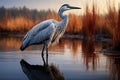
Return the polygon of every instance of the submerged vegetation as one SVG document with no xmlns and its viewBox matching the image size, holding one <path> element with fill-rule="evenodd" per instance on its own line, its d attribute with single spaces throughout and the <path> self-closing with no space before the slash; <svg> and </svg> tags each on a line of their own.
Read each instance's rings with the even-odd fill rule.
<svg viewBox="0 0 120 80">
<path fill-rule="evenodd" d="M 100 16 L 99 11 L 95 5 L 95 4 L 92 5 L 92 9 L 90 9 L 88 5 L 86 5 L 85 10 L 85 11 L 84 15 L 81 15 L 69 14 L 69 21 L 68 26 L 66 30 L 66 33 L 69 34 L 76 34 L 83 35 L 83 38 L 88 39 L 105 39 L 103 38 L 111 39 L 114 47 L 120 46 L 120 12 L 120 7 L 119 10 L 116 10 L 115 5 L 113 5 L 111 6 L 108 2 L 108 10 L 106 14 L 101 15 Z M 14 33 L 18 33 L 20 34 L 25 33 L 30 29 L 36 24 L 44 20 L 53 18 L 59 21 L 61 20 L 60 18 L 54 10 L 41 10 L 39 11 L 35 9 L 29 9 L 24 6 L 23 8 L 14 8 L 16 7 L 10 8 L 0 7 L 0 33 L 9 33 L 7 32 Z"/>
</svg>

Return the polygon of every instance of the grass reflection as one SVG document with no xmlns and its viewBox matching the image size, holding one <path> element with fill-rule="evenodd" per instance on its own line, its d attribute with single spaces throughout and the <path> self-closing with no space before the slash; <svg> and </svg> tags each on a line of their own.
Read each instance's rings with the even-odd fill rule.
<svg viewBox="0 0 120 80">
<path fill-rule="evenodd" d="M 60 51 L 65 52 L 65 48 L 66 46 L 68 50 L 69 49 L 74 57 L 77 56 L 78 52 L 80 51 L 81 45 L 81 40 L 73 39 L 61 39 L 58 44 L 52 46 L 51 45 L 50 50 L 56 51 L 55 50 L 62 52 Z"/>
<path fill-rule="evenodd" d="M 108 57 L 108 66 L 110 73 L 110 80 L 120 80 L 120 57 L 114 57 L 110 56 L 112 57 Z"/>
<path fill-rule="evenodd" d="M 18 37 L 17 38 L 15 37 L 2 37 L 4 38 L 0 38 L 0 50 L 3 51 L 15 50 L 19 50 L 19 48 L 21 44 L 22 39 Z"/>
<path fill-rule="evenodd" d="M 98 55 L 94 53 L 95 49 L 95 45 L 93 41 L 91 40 L 87 40 L 89 41 L 83 41 L 82 44 L 82 51 L 84 63 L 86 65 L 86 69 L 89 70 L 90 70 L 90 67 L 92 70 L 96 70 L 97 67 Z"/>
</svg>

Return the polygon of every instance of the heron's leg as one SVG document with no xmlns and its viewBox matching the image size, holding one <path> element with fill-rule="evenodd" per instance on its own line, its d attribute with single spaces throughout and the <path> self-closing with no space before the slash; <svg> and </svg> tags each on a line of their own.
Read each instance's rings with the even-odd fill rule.
<svg viewBox="0 0 120 80">
<path fill-rule="evenodd" d="M 45 45 L 46 44 L 43 45 L 42 54 L 41 53 L 44 64 L 45 65 L 44 53 Z"/>
<path fill-rule="evenodd" d="M 46 63 L 48 66 L 48 46 L 46 46 Z"/>
</svg>

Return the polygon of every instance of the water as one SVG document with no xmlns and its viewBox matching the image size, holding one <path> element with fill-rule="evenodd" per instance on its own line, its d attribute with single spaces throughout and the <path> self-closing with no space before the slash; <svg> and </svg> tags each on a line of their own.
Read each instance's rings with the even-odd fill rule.
<svg viewBox="0 0 120 80">
<path fill-rule="evenodd" d="M 78 39 L 67 39 L 63 38 L 65 39 L 60 39 L 60 40 L 59 44 L 50 46 L 49 51 L 49 65 L 54 64 L 57 68 L 63 75 L 65 79 L 66 80 L 119 80 L 120 78 L 120 58 L 118 57 L 107 56 L 102 53 L 98 52 L 101 50 L 102 46 L 103 45 L 99 42 L 87 41 L 82 41 Z M 32 46 L 26 49 L 25 51 L 21 52 L 19 49 L 22 42 L 22 38 L 20 37 L 1 37 L 0 40 L 0 80 L 29 80 L 25 73 L 22 70 L 20 63 L 21 59 L 23 59 L 29 63 L 33 65 L 42 65 L 43 63 L 41 56 L 41 50 L 43 46 L 43 45 Z"/>
</svg>

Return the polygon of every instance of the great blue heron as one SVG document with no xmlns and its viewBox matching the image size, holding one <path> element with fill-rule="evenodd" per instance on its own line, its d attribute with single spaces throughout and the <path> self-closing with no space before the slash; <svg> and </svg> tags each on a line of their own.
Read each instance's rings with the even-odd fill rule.
<svg viewBox="0 0 120 80">
<path fill-rule="evenodd" d="M 23 40 L 22 46 L 20 48 L 22 51 L 27 47 L 31 45 L 38 44 L 44 44 L 42 51 L 42 54 L 41 55 L 45 66 L 44 54 L 44 50 L 46 47 L 46 58 L 47 56 L 46 61 L 47 65 L 48 63 L 48 48 L 50 44 L 58 41 L 65 31 L 66 27 L 67 27 L 68 19 L 67 15 L 63 15 L 63 12 L 71 9 L 82 9 L 78 7 L 70 6 L 69 4 L 65 4 L 61 6 L 58 12 L 58 15 L 63 19 L 59 22 L 53 19 L 50 19 L 42 22 L 34 26 L 25 36 Z"/>
</svg>

